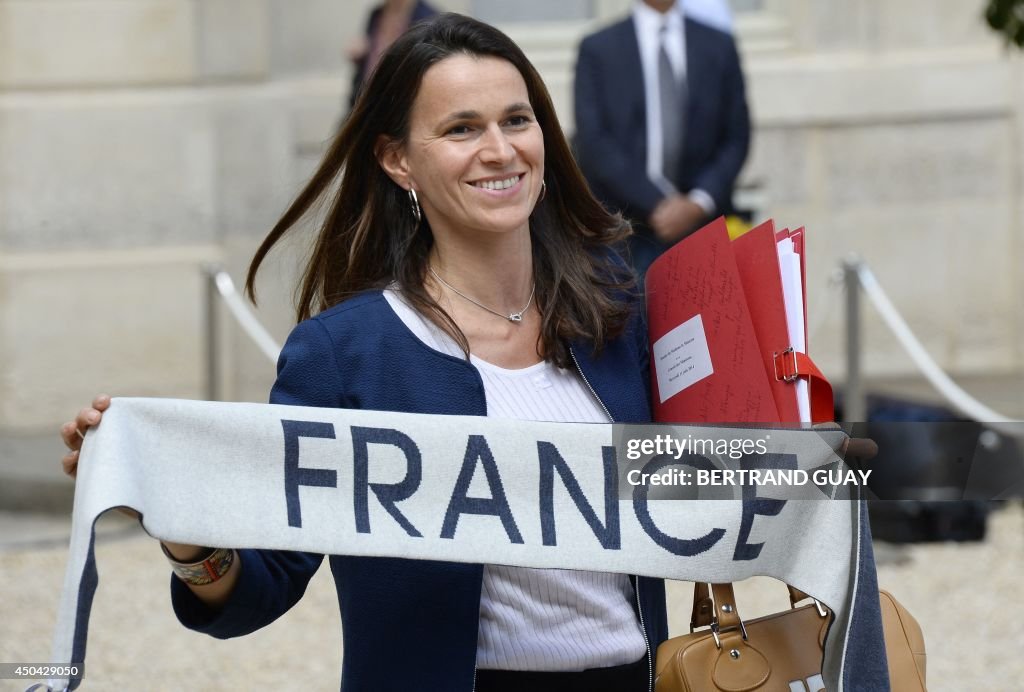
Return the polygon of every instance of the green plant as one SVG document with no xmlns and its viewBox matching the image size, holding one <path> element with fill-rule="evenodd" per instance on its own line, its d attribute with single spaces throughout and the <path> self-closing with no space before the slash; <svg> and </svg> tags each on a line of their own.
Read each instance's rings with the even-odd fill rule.
<svg viewBox="0 0 1024 692">
<path fill-rule="evenodd" d="M 1024 0 L 990 0 L 985 15 L 988 24 L 995 30 L 1003 33 L 1008 42 L 1024 49 Z"/>
</svg>

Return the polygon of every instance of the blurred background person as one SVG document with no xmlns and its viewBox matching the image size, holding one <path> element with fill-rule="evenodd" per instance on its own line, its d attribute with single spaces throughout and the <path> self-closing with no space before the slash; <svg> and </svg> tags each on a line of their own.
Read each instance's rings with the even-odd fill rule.
<svg viewBox="0 0 1024 692">
<path fill-rule="evenodd" d="M 353 106 L 368 76 L 372 72 L 384 51 L 414 23 L 427 19 L 437 14 L 437 10 L 423 0 L 386 0 L 371 10 L 364 35 L 358 38 L 352 43 L 347 51 L 348 58 L 353 63 L 354 71 L 349 100 L 349 111 Z"/>
<path fill-rule="evenodd" d="M 749 151 L 750 125 L 742 69 L 732 36 L 686 15 L 683 5 L 672 0 L 638 0 L 627 18 L 584 38 L 580 46 L 575 78 L 576 145 L 580 164 L 595 194 L 610 208 L 622 212 L 633 221 L 636 234 L 629 241 L 634 268 L 641 280 L 650 264 L 666 249 L 714 217 L 731 211 L 733 187 Z"/>
</svg>

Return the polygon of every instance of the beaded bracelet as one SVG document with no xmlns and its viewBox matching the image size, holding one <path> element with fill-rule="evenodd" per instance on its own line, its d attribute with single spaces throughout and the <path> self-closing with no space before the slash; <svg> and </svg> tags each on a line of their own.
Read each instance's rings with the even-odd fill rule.
<svg viewBox="0 0 1024 692">
<path fill-rule="evenodd" d="M 189 585 L 198 586 L 210 584 L 218 580 L 228 572 L 235 559 L 235 550 L 226 548 L 210 549 L 209 553 L 200 560 L 189 563 L 181 563 L 173 557 L 162 542 L 160 547 L 168 560 L 175 575 L 182 581 Z"/>
</svg>

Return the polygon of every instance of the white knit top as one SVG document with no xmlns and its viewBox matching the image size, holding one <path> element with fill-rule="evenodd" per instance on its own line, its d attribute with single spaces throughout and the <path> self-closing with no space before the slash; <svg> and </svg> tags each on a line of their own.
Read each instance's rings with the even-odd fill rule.
<svg viewBox="0 0 1024 692">
<path fill-rule="evenodd" d="M 486 564 L 481 597 L 477 660 L 478 668 L 533 671 L 573 671 L 632 663 L 646 654 L 646 643 L 633 605 L 634 589 L 626 575 L 566 570 L 518 568 Z M 471 362 L 482 376 L 489 417 L 553 422 L 609 422 L 601 406 L 577 373 L 543 362 L 521 369 L 511 370 L 499 367 L 471 355 Z M 458 357 L 464 354 L 452 338 L 404 302 L 396 290 L 383 292 L 391 307 L 413 333 L 430 348 Z"/>
</svg>

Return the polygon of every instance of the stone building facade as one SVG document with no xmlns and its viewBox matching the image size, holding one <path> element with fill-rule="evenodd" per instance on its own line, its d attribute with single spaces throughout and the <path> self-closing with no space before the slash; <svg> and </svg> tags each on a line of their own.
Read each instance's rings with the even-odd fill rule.
<svg viewBox="0 0 1024 692">
<path fill-rule="evenodd" d="M 239 283 L 251 252 L 314 167 L 340 116 L 350 79 L 343 46 L 361 31 L 369 0 L 0 0 L 0 433 L 52 428 L 101 389 L 115 394 L 202 397 L 206 390 L 204 264 L 224 264 Z M 733 0 L 756 130 L 753 154 L 744 173 L 745 199 L 762 216 L 809 229 L 812 351 L 828 373 L 842 381 L 842 298 L 828 281 L 839 260 L 849 252 L 862 254 L 932 354 L 952 374 L 1020 371 L 1024 251 L 1024 66 L 981 22 L 982 3 L 957 0 Z M 629 10 L 629 0 L 519 1 L 437 0 L 436 5 L 496 22 L 519 42 L 545 75 L 567 130 L 572 130 L 571 80 L 576 43 L 583 34 Z M 273 379 L 273 367 L 232 324 L 221 328 L 222 387 L 228 398 L 261 401 Z M 305 238 L 276 255 L 260 285 L 260 318 L 282 340 L 291 322 L 291 287 Z M 910 362 L 867 307 L 865 368 L 877 374 L 910 372 Z"/>
</svg>

